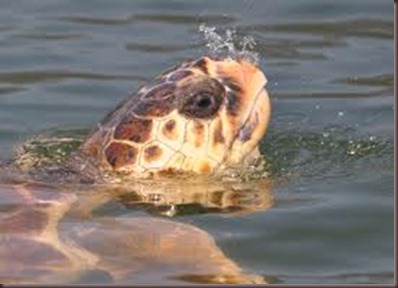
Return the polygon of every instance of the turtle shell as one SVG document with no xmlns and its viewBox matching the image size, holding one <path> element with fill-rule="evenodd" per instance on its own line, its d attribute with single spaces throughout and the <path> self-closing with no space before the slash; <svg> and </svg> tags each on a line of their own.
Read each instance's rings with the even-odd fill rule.
<svg viewBox="0 0 398 288">
<path fill-rule="evenodd" d="M 80 158 L 88 159 L 102 171 L 119 173 L 137 176 L 150 175 L 157 172 L 190 171 L 200 173 L 214 172 L 239 162 L 253 151 L 264 134 L 269 121 L 270 107 L 268 95 L 264 87 L 266 79 L 262 72 L 252 64 L 243 59 L 233 60 L 229 59 L 215 60 L 208 57 L 203 57 L 195 61 L 185 63 L 163 73 L 123 101 L 115 110 L 108 114 L 92 132 L 78 151 Z"/>
</svg>

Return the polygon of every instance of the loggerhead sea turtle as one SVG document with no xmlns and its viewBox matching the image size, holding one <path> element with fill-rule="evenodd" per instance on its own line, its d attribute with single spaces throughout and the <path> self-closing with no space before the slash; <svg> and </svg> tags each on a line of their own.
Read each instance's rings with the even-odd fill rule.
<svg viewBox="0 0 398 288">
<path fill-rule="evenodd" d="M 100 279 L 116 283 L 144 283 L 149 279 L 159 282 L 170 279 L 209 283 L 265 283 L 263 278 L 243 273 L 233 261 L 227 258 L 217 246 L 211 236 L 202 230 L 187 224 L 151 217 L 103 217 L 89 218 L 94 208 L 112 199 L 111 193 L 98 192 L 126 183 L 138 183 L 143 178 L 155 178 L 163 175 L 202 174 L 217 173 L 252 161 L 258 153 L 257 147 L 266 130 L 270 117 L 270 101 L 265 89 L 266 77 L 256 66 L 244 59 L 213 59 L 209 57 L 203 57 L 195 61 L 190 61 L 166 71 L 123 101 L 92 130 L 83 143 L 63 165 L 42 166 L 32 169 L 25 174 L 16 172 L 16 168 L 2 168 L 0 179 L 0 201 L 2 209 L 0 213 L 0 283 L 68 283 L 84 278 L 88 271 L 101 272 Z M 190 195 L 190 188 L 175 184 L 163 194 L 185 193 Z M 63 221 L 66 215 L 75 215 L 71 211 L 84 211 L 84 217 L 69 217 L 73 220 Z"/>
</svg>

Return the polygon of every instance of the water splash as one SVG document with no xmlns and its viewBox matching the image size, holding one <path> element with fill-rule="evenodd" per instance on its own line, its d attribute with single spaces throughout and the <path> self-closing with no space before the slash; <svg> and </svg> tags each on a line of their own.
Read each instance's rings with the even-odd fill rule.
<svg viewBox="0 0 398 288">
<path fill-rule="evenodd" d="M 265 158 L 266 162 L 265 169 L 270 175 L 272 179 L 276 176 L 299 175 L 304 178 L 313 179 L 317 178 L 323 181 L 340 177 L 356 177 L 360 173 L 379 173 L 382 171 L 391 171 L 394 167 L 393 159 L 394 145 L 392 139 L 374 135 L 354 136 L 352 132 L 344 127 L 338 126 L 324 129 L 324 131 L 315 132 L 270 130 L 265 141 L 263 141 L 260 147 L 261 153 Z"/>
<path fill-rule="evenodd" d="M 88 131 L 85 129 L 52 129 L 32 137 L 16 147 L 15 155 L 12 160 L 12 163 L 22 171 L 30 171 L 37 168 L 57 164 L 61 164 L 65 162 L 73 151 L 82 143 Z"/>
<path fill-rule="evenodd" d="M 258 64 L 259 60 L 259 56 L 258 53 L 254 51 L 256 43 L 253 37 L 248 35 L 242 36 L 237 35 L 236 29 L 229 29 L 225 30 L 224 35 L 217 31 L 216 27 L 205 26 L 207 25 L 202 23 L 199 27 L 199 32 L 203 35 L 209 55 L 216 58 L 227 58 L 234 59 L 243 58 L 254 64 Z"/>
</svg>

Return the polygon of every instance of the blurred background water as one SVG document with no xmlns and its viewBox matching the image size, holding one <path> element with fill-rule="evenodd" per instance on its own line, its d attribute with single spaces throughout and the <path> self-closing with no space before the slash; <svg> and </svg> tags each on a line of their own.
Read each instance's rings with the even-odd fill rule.
<svg viewBox="0 0 398 288">
<path fill-rule="evenodd" d="M 206 52 L 205 43 L 197 30 L 202 23 L 219 30 L 236 29 L 238 35 L 251 35 L 256 41 L 255 51 L 260 55 L 260 66 L 269 79 L 268 88 L 274 108 L 270 130 L 260 148 L 270 162 L 271 177 L 283 179 L 274 189 L 275 204 L 269 210 L 239 216 L 211 213 L 182 215 L 175 219 L 191 223 L 209 232 L 226 253 L 247 271 L 267 276 L 274 283 L 392 283 L 394 278 L 394 160 L 393 120 L 394 116 L 394 80 L 393 67 L 394 17 L 392 1 L 355 0 L 237 1 L 100 1 L 73 1 L 61 0 L 23 1 L 1 0 L 0 19 L 0 153 L 2 160 L 12 156 L 14 145 L 51 128 L 86 129 L 92 126 L 137 86 L 175 64 L 201 56 Z"/>
</svg>

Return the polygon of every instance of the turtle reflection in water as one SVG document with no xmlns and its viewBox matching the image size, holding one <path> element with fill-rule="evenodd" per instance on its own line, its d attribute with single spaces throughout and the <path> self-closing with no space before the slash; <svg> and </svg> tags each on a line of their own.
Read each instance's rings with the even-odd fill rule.
<svg viewBox="0 0 398 288">
<path fill-rule="evenodd" d="M 95 216 L 93 212 L 111 203 L 125 207 L 153 204 L 149 207 L 181 207 L 199 204 L 206 209 L 231 212 L 236 208 L 246 210 L 267 208 L 272 202 L 268 193 L 247 198 L 245 182 L 221 181 L 215 175 L 226 175 L 222 171 L 238 171 L 258 159 L 258 143 L 265 133 L 270 117 L 269 97 L 265 89 L 266 78 L 256 66 L 244 59 L 215 59 L 203 57 L 195 61 L 188 62 L 163 73 L 124 101 L 105 117 L 63 164 L 43 165 L 18 170 L 21 160 L 2 168 L 0 190 L 1 215 L 0 222 L 0 283 L 78 283 L 90 271 L 102 271 L 112 283 L 144 283 L 149 281 L 160 282 L 173 279 L 204 283 L 266 283 L 262 277 L 246 274 L 218 248 L 211 236 L 204 231 L 191 225 L 156 217 L 115 217 L 111 215 Z M 263 190 L 268 188 L 266 179 L 257 182 Z M 170 208 L 165 214 L 174 212 Z"/>
</svg>

